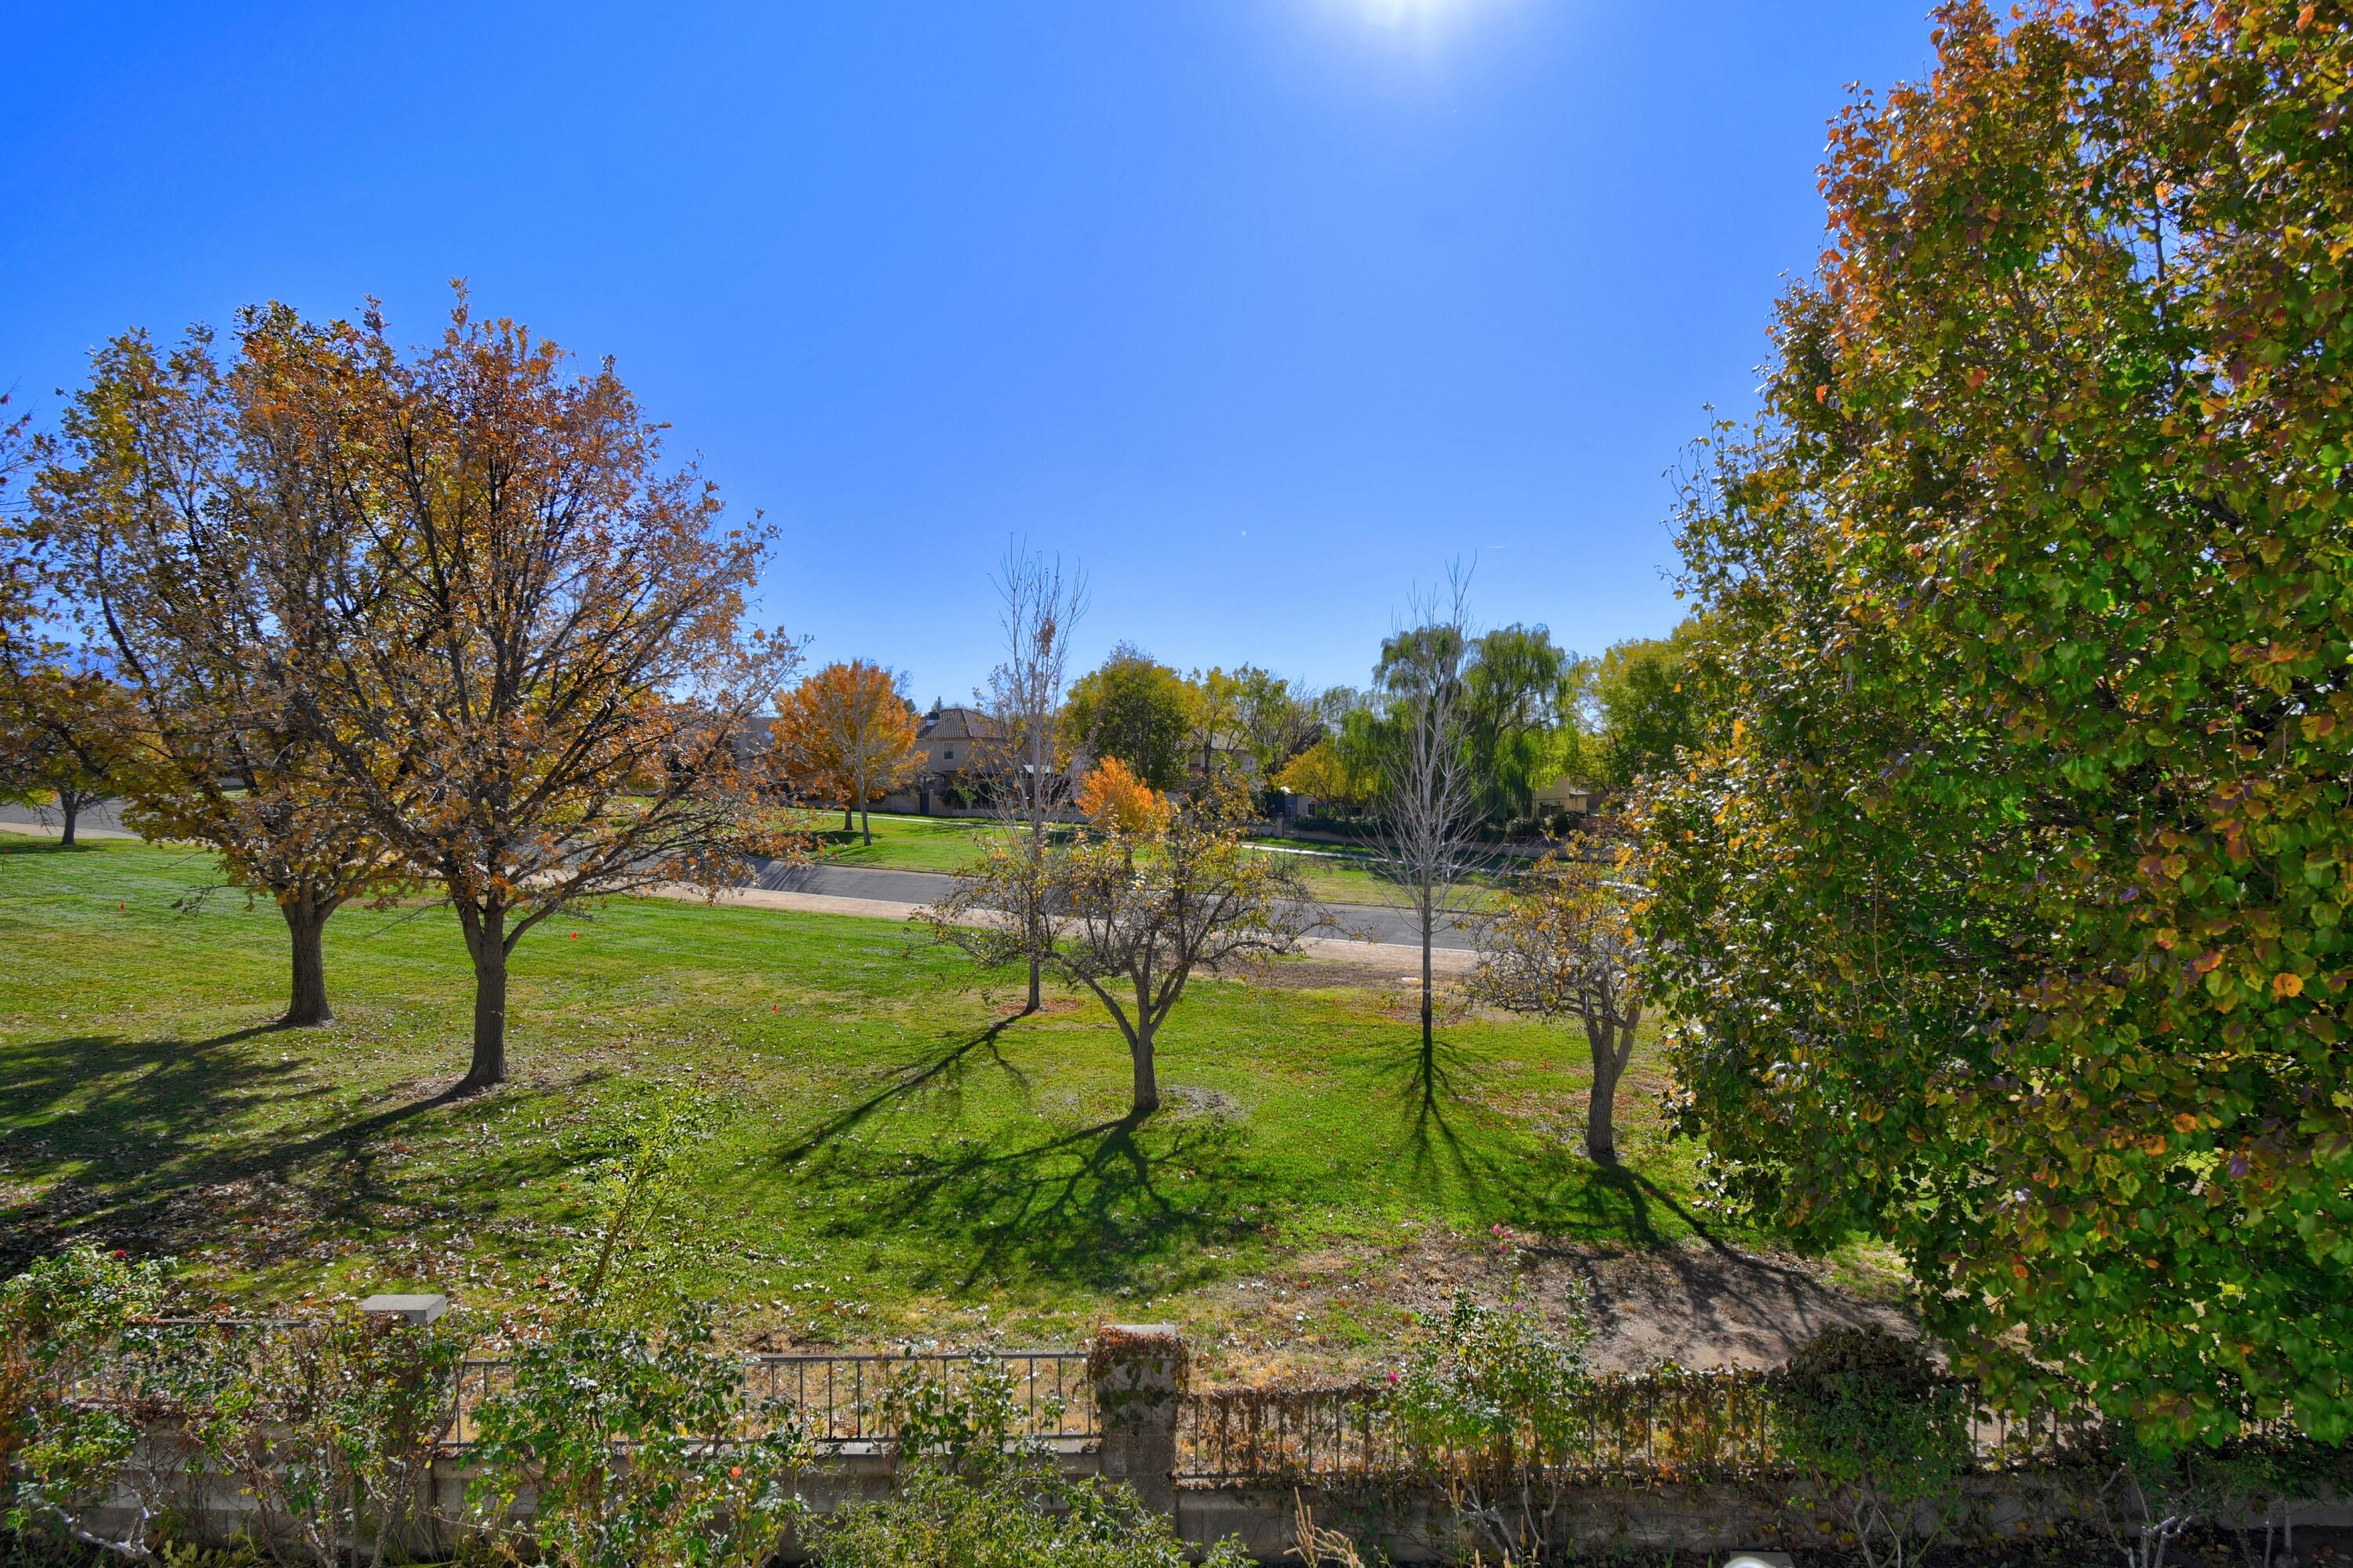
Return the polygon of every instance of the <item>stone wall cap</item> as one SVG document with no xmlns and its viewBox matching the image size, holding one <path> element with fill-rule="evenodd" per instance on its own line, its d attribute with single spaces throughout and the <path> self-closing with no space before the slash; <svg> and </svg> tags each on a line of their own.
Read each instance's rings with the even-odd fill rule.
<svg viewBox="0 0 2353 1568">
<path fill-rule="evenodd" d="M 1103 1332 L 1135 1338 L 1178 1339 L 1182 1337 L 1181 1330 L 1177 1325 L 1169 1323 L 1130 1324 L 1112 1323 L 1103 1325 Z"/>
<path fill-rule="evenodd" d="M 400 1317 L 414 1324 L 429 1324 L 447 1313 L 449 1304 L 447 1295 L 436 1293 L 420 1294 L 379 1294 L 365 1298 L 359 1303 L 359 1309 L 365 1314 Z"/>
</svg>

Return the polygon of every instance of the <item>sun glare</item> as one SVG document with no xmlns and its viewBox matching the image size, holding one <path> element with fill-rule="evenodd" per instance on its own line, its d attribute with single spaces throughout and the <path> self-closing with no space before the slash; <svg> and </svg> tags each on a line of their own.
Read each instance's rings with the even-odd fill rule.
<svg viewBox="0 0 2353 1568">
<path fill-rule="evenodd" d="M 1367 19 L 1383 27 L 1397 28 L 1427 26 L 1444 20 L 1469 8 L 1472 0 L 1356 0 L 1356 6 Z"/>
</svg>

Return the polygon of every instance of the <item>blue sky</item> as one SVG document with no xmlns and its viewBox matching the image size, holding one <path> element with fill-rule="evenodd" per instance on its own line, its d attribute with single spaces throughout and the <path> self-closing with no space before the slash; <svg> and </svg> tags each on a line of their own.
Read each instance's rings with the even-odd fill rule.
<svg viewBox="0 0 2353 1568">
<path fill-rule="evenodd" d="M 1821 244 L 1814 165 L 1845 83 L 1920 75 L 1930 58 L 1923 0 L 1660 5 L 1631 0 L 862 0 L 721 6 L 237 5 L 27 6 L 11 17 L 0 73 L 13 152 L 0 166 L 0 385 L 50 413 L 97 340 L 133 323 L 164 334 L 269 297 L 332 315 L 374 293 L 412 341 L 436 334 L 448 281 L 590 358 L 606 355 L 740 510 L 762 509 L 785 533 L 764 590 L 763 618 L 812 636 L 816 658 L 870 657 L 907 671 L 917 700 L 965 694 L 994 657 L 988 569 L 1012 534 L 1084 563 L 1094 588 L 1082 652 L 1127 639 L 1181 666 L 1253 662 L 1320 683 L 1359 681 L 1409 590 L 1472 555 L 1481 620 L 1542 621 L 1582 652 L 1673 624 L 1666 472 L 1713 406 L 1748 408 L 1770 300 Z"/>
</svg>

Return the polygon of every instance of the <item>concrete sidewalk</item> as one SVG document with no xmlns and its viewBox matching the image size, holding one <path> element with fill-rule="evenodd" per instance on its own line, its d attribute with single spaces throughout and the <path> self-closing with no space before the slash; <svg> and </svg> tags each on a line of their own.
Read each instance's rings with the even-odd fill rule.
<svg viewBox="0 0 2353 1568">
<path fill-rule="evenodd" d="M 712 902 L 726 906 L 906 921 L 926 906 L 915 902 L 761 888 L 731 889 L 711 898 L 698 890 L 681 886 L 654 890 L 654 895 L 691 902 Z M 1311 936 L 1299 943 L 1303 955 L 1312 959 L 1354 964 L 1419 979 L 1420 956 L 1418 946 Z M 1466 948 L 1432 948 L 1432 972 L 1451 977 L 1468 973 L 1475 967 L 1475 955 Z"/>
</svg>

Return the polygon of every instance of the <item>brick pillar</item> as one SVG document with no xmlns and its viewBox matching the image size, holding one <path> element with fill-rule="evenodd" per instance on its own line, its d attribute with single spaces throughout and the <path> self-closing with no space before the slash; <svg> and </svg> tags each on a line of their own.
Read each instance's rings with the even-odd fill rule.
<svg viewBox="0 0 2353 1568">
<path fill-rule="evenodd" d="M 1102 1474 L 1107 1478 L 1131 1484 L 1146 1508 L 1174 1517 L 1177 1415 L 1187 1376 L 1187 1351 L 1179 1330 L 1173 1325 L 1105 1325 L 1090 1348 L 1089 1365 L 1101 1438 Z"/>
</svg>

